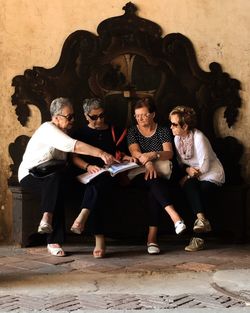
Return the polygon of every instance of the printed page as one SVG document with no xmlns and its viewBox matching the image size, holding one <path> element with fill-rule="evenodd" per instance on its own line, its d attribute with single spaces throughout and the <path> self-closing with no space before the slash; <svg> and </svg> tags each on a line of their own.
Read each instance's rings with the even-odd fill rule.
<svg viewBox="0 0 250 313">
<path fill-rule="evenodd" d="M 105 168 L 104 170 L 104 168 L 99 171 L 95 173 L 91 174 L 87 172 L 77 176 L 77 178 L 81 183 L 85 184 L 89 183 L 92 179 L 96 177 L 102 173 L 106 171 L 107 171 L 109 170 Z"/>
<path fill-rule="evenodd" d="M 125 163 L 120 163 L 112 164 L 108 169 L 111 175 L 111 176 L 115 176 L 115 175 L 124 171 L 125 171 L 139 167 L 139 165 L 137 163 L 133 162 L 123 162 Z"/>
</svg>

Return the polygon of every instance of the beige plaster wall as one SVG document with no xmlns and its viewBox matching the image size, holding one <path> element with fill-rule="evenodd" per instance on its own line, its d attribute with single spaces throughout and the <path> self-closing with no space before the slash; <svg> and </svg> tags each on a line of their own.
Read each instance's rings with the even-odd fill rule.
<svg viewBox="0 0 250 313">
<path fill-rule="evenodd" d="M 78 29 L 85 29 L 95 33 L 99 23 L 106 18 L 123 14 L 122 8 L 126 2 L 122 0 L 41 0 L 37 1 L 27 0 L 0 0 L 0 58 L 1 62 L 0 77 L 0 212 L 0 242 L 11 242 L 12 208 L 11 194 L 7 186 L 7 180 L 10 175 L 9 166 L 12 162 L 8 153 L 8 146 L 18 136 L 22 134 L 31 135 L 40 122 L 38 111 L 34 109 L 28 127 L 22 127 L 17 120 L 15 113 L 15 109 L 11 104 L 11 97 L 13 90 L 11 83 L 13 77 L 23 73 L 25 69 L 40 66 L 49 68 L 54 66 L 58 61 L 63 43 L 68 35 Z M 139 15 L 156 22 L 162 27 L 164 35 L 173 32 L 179 32 L 190 38 L 195 46 L 200 66 L 207 71 L 209 63 L 213 61 L 218 61 L 231 76 L 241 81 L 242 85 L 242 90 L 241 94 L 243 101 L 239 119 L 235 126 L 229 130 L 223 120 L 218 126 L 218 132 L 222 135 L 232 135 L 238 138 L 246 148 L 243 160 L 243 173 L 250 182 L 250 165 L 249 158 L 250 152 L 249 129 L 250 115 L 249 81 L 250 75 L 250 38 L 249 34 L 250 24 L 250 0 L 133 0 L 139 9 Z M 220 109 L 219 116 L 224 113 Z"/>
</svg>

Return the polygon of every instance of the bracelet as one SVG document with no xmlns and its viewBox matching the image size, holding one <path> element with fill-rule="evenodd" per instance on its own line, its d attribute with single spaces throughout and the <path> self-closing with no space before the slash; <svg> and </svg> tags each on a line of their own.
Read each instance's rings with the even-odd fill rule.
<svg viewBox="0 0 250 313">
<path fill-rule="evenodd" d="M 87 170 L 90 165 L 89 162 L 85 167 L 85 171 L 87 171 Z"/>
</svg>

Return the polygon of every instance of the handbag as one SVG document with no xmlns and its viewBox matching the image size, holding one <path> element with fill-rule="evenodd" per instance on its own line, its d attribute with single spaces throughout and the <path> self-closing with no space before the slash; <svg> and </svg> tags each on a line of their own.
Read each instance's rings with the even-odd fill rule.
<svg viewBox="0 0 250 313">
<path fill-rule="evenodd" d="M 160 178 L 161 177 L 162 177 L 166 179 L 170 179 L 172 172 L 172 170 L 173 166 L 171 161 L 169 160 L 154 160 L 153 163 L 155 167 L 156 171 Z M 138 168 L 133 169 L 128 172 L 128 178 L 131 180 L 136 176 L 142 173 L 145 173 L 146 169 L 145 166 L 141 166 Z"/>
<path fill-rule="evenodd" d="M 173 166 L 171 161 L 169 160 L 156 160 L 153 162 L 157 173 L 160 177 L 162 177 L 166 179 L 170 179 L 172 172 L 172 170 Z"/>
<path fill-rule="evenodd" d="M 66 168 L 67 162 L 66 160 L 62 160 L 52 159 L 48 161 L 47 161 L 36 166 L 30 169 L 29 168 L 29 173 L 33 176 L 38 178 L 42 178 L 47 177 L 53 174 Z"/>
</svg>

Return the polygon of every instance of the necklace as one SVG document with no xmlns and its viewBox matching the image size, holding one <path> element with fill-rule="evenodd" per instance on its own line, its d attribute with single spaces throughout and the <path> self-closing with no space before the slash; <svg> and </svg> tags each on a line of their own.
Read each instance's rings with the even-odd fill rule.
<svg viewBox="0 0 250 313">
<path fill-rule="evenodd" d="M 138 124 L 137 127 L 138 129 L 141 134 L 146 137 L 152 137 L 150 136 L 154 135 L 155 132 L 157 128 L 157 124 L 155 122 L 154 124 L 147 127 L 145 127 L 141 128 Z"/>
</svg>

